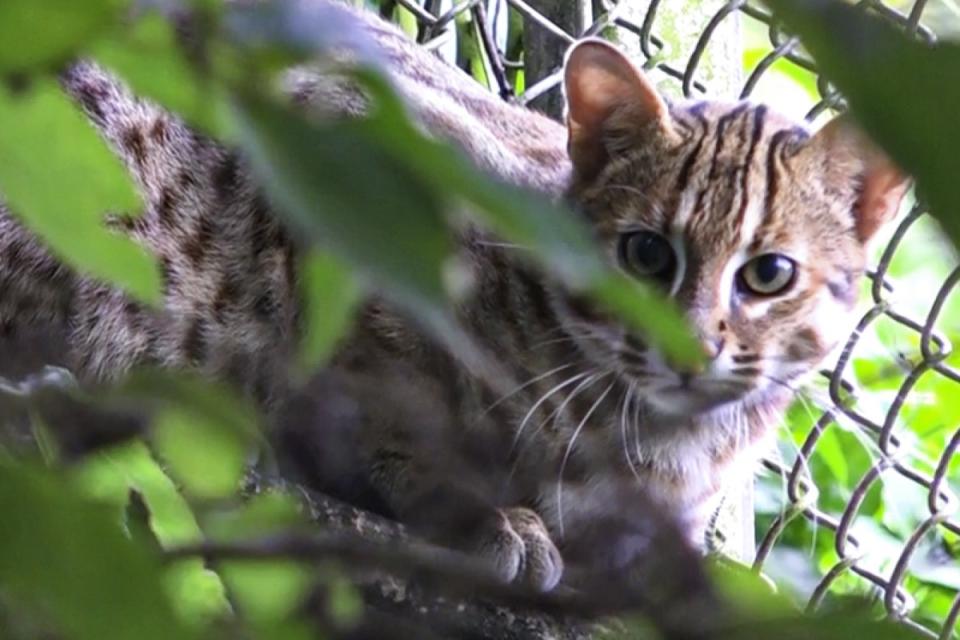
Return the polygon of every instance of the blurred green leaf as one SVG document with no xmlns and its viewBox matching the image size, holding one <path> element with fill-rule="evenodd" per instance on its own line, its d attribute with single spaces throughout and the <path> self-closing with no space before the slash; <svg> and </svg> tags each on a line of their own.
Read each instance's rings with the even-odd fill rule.
<svg viewBox="0 0 960 640">
<path fill-rule="evenodd" d="M 242 614 L 251 618 L 255 623 L 263 625 L 280 621 L 294 613 L 302 603 L 313 581 L 312 572 L 294 561 L 279 559 L 256 558 L 249 560 L 234 560 L 219 562 L 217 566 Z M 205 520 L 204 525 L 210 539 L 215 541 L 264 540 L 267 545 L 272 536 L 290 534 L 305 523 L 296 502 L 288 496 L 280 493 L 269 493 L 253 497 L 244 506 L 229 512 L 212 514 Z"/>
<path fill-rule="evenodd" d="M 157 13 L 151 12 L 135 23 L 131 29 L 99 42 L 89 52 L 97 61 L 121 76 L 138 96 L 152 99 L 191 124 L 209 133 L 222 133 L 223 128 L 220 122 L 224 109 L 223 91 L 209 78 L 201 77 L 197 69 L 191 65 L 175 35 L 173 24 Z"/>
<path fill-rule="evenodd" d="M 393 21 L 398 24 L 405 34 L 412 39 L 416 39 L 419 29 L 419 23 L 417 17 L 407 9 L 402 6 L 397 5 L 394 11 Z"/>
<path fill-rule="evenodd" d="M 199 541 L 201 533 L 189 506 L 180 494 L 172 481 L 161 468 L 142 441 L 133 441 L 88 457 L 70 471 L 71 481 L 87 496 L 115 506 L 119 515 L 125 507 L 128 490 L 133 489 L 143 494 L 150 511 L 150 526 L 163 546 Z"/>
<path fill-rule="evenodd" d="M 325 361 L 333 352 L 339 341 L 350 328 L 356 306 L 360 298 L 360 291 L 349 270 L 339 261 L 329 254 L 314 251 L 309 254 L 304 262 L 301 273 L 304 305 L 303 322 L 305 330 L 300 353 L 301 368 L 306 372 L 310 372 Z"/>
<path fill-rule="evenodd" d="M 960 129 L 955 124 L 960 109 L 960 83 L 954 81 L 960 71 L 960 44 L 944 42 L 929 46 L 920 43 L 877 15 L 836 0 L 809 0 L 802 2 L 770 0 L 769 4 L 792 31 L 798 34 L 825 74 L 848 99 L 853 113 L 871 136 L 888 151 L 896 162 L 917 180 L 918 189 L 955 243 L 960 240 L 960 191 L 955 187 L 959 163 L 956 150 L 960 148 Z"/>
<path fill-rule="evenodd" d="M 235 492 L 247 461 L 259 439 L 258 424 L 259 414 L 251 403 L 240 398 L 229 388 L 194 375 L 144 370 L 132 374 L 121 384 L 107 392 L 106 403 L 122 407 L 132 405 L 157 412 L 153 440 L 159 453 L 174 475 L 192 495 L 206 498 L 221 497 Z"/>
<path fill-rule="evenodd" d="M 100 33 L 114 26 L 130 0 L 3 0 L 0 4 L 0 75 L 9 72 L 23 72 L 35 67 L 52 66 L 67 59 L 74 51 Z"/>
<path fill-rule="evenodd" d="M 203 537 L 190 507 L 170 478 L 157 463 L 142 441 L 134 441 L 87 458 L 79 465 L 71 470 L 70 479 L 86 496 L 114 505 L 118 512 L 122 510 L 128 492 L 132 489 L 142 494 L 149 509 L 151 531 L 164 547 L 199 542 Z M 184 622 L 192 624 L 208 623 L 229 611 L 223 584 L 216 574 L 205 567 L 202 559 L 189 557 L 164 566 L 163 583 L 175 609 Z"/>
<path fill-rule="evenodd" d="M 211 498 L 227 496 L 236 492 L 245 467 L 248 450 L 247 444 L 235 427 L 215 421 L 206 420 L 196 413 L 172 408 L 161 413 L 155 421 L 152 439 L 163 460 L 168 464 L 174 476 L 183 484 L 190 495 L 202 498 Z"/>
<path fill-rule="evenodd" d="M 0 464 L 0 537 L 0 582 L 17 594 L 48 607 L 61 627 L 69 631 L 69 637 L 81 640 L 106 640 L 192 638 L 194 633 L 179 623 L 161 586 L 161 573 L 158 561 L 124 535 L 110 511 L 87 500 L 70 484 L 23 467 Z"/>
<path fill-rule="evenodd" d="M 140 203 L 122 166 L 78 110 L 51 80 L 37 80 L 27 91 L 13 93 L 0 84 L 0 122 L 9 123 L 0 128 L 0 191 L 18 217 L 44 240 L 57 255 L 88 274 L 117 284 L 145 302 L 156 302 L 160 295 L 160 279 L 155 260 L 131 240 L 104 229 L 101 218 L 108 212 L 135 211 Z"/>
<path fill-rule="evenodd" d="M 342 576 L 334 573 L 326 578 L 327 600 L 327 611 L 334 623 L 344 627 L 351 627 L 361 620 L 364 608 L 363 598 L 354 585 Z"/>
<path fill-rule="evenodd" d="M 142 408 L 159 409 L 170 407 L 198 415 L 203 421 L 215 422 L 238 431 L 245 439 L 255 439 L 258 435 L 259 414 L 251 402 L 241 398 L 227 385 L 216 383 L 208 379 L 182 371 L 172 373 L 168 371 L 140 370 L 128 376 L 120 385 L 108 392 L 107 401 L 123 406 L 132 403 Z"/>
<path fill-rule="evenodd" d="M 284 532 L 288 533 L 293 529 L 303 526 L 305 522 L 298 503 L 289 495 L 278 492 L 267 492 L 250 498 L 246 503 L 237 509 L 211 512 L 204 518 L 204 528 L 211 540 L 222 541 L 235 541 L 268 536 Z"/>
<path fill-rule="evenodd" d="M 435 306 L 445 299 L 442 271 L 453 247 L 442 217 L 441 204 L 436 195 L 413 174 L 407 164 L 380 152 L 377 144 L 363 133 L 362 120 L 341 125 L 314 125 L 292 111 L 251 95 L 237 95 L 234 103 L 242 143 L 273 200 L 301 228 L 311 233 L 317 242 L 349 261 L 381 289 L 407 302 Z"/>
<path fill-rule="evenodd" d="M 745 622 L 731 629 L 710 636 L 719 640 L 754 640 L 772 638 L 779 640 L 915 640 L 925 637 L 901 624 L 893 622 L 875 622 L 868 619 L 861 613 L 839 613 L 827 615 L 798 615 L 787 618 L 773 619 L 756 622 Z"/>
<path fill-rule="evenodd" d="M 236 492 L 257 435 L 257 411 L 248 403 L 241 401 L 227 388 L 187 376 L 141 375 L 123 385 L 121 394 L 152 397 L 161 409 L 155 420 L 152 439 L 161 457 L 169 466 L 175 478 L 184 485 L 189 494 L 203 498 L 222 497 Z"/>
</svg>

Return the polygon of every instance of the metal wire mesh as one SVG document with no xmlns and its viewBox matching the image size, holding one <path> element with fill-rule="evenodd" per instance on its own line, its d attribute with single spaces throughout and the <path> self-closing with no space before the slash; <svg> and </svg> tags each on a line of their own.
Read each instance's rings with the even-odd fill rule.
<svg viewBox="0 0 960 640">
<path fill-rule="evenodd" d="M 915 602 L 905 583 L 920 544 L 938 532 L 960 535 L 960 520 L 955 513 L 959 498 L 951 491 L 947 475 L 954 456 L 960 454 L 960 430 L 956 426 L 944 449 L 921 465 L 903 434 L 903 405 L 922 377 L 935 376 L 960 384 L 960 371 L 946 363 L 953 346 L 937 325 L 944 305 L 960 278 L 960 268 L 955 268 L 928 302 L 926 316 L 914 317 L 899 308 L 893 298 L 896 283 L 888 276 L 889 268 L 905 238 L 925 215 L 923 207 L 916 204 L 900 223 L 873 270 L 868 307 L 831 370 L 825 371 L 829 400 L 819 403 L 815 420 L 792 460 L 765 460 L 766 469 L 782 477 L 786 487 L 783 508 L 762 535 L 753 566 L 761 572 L 787 528 L 800 517 L 832 536 L 836 557 L 809 596 L 809 608 L 816 608 L 828 593 L 850 590 L 850 577 L 879 596 L 886 614 L 911 626 L 924 635 L 943 640 L 952 637 L 960 619 L 960 594 L 954 596 L 944 620 L 918 622 L 910 618 Z M 711 97 L 713 88 L 702 76 L 701 64 L 711 39 L 725 21 L 755 21 L 769 36 L 769 51 L 755 60 L 740 88 L 740 97 L 749 98 L 773 66 L 787 64 L 810 73 L 820 96 L 805 113 L 811 121 L 826 111 L 844 108 L 842 97 L 817 72 L 815 63 L 805 54 L 795 38 L 783 32 L 765 8 L 747 0 L 720 2 L 699 28 L 699 36 L 687 52 L 662 56 L 666 41 L 656 34 L 665 3 L 658 0 L 600 0 L 578 13 L 565 25 L 555 24 L 525 0 L 426 0 L 422 5 L 414 0 L 399 0 L 381 8 L 386 15 L 398 4 L 410 12 L 418 22 L 417 37 L 425 46 L 439 51 L 448 44 L 458 19 L 469 14 L 472 33 L 483 57 L 488 86 L 503 98 L 527 104 L 560 88 L 562 59 L 547 61 L 548 71 L 519 90 L 510 75 L 525 65 L 509 49 L 490 14 L 510 9 L 524 18 L 528 26 L 555 40 L 562 48 L 580 37 L 615 32 L 622 42 L 632 38 L 647 67 L 672 77 L 685 97 Z M 866 495 L 893 473 L 914 484 L 926 497 L 926 513 L 903 545 L 885 551 L 884 571 L 863 558 L 876 552 L 853 531 Z M 919 338 L 917 353 L 902 357 L 897 365 L 904 374 L 883 416 L 868 415 L 854 399 L 863 392 L 852 380 L 851 361 L 863 336 L 884 319 Z M 860 479 L 842 511 L 832 514 L 818 505 L 818 489 L 809 472 L 809 463 L 815 458 L 823 435 L 843 423 L 856 429 L 874 445 L 873 464 Z M 902 27 L 905 32 L 930 44 L 938 35 L 925 22 L 926 0 L 887 2 L 864 0 L 859 5 Z M 630 4 L 630 18 L 624 17 L 622 9 Z M 454 56 L 463 63 L 462 47 Z M 585 21 L 595 10 L 599 18 Z"/>
</svg>

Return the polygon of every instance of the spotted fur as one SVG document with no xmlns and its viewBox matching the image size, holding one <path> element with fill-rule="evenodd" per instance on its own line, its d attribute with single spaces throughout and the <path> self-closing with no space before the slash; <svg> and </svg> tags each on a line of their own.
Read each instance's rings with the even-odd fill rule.
<svg viewBox="0 0 960 640">
<path fill-rule="evenodd" d="M 837 343 L 856 298 L 869 238 L 896 208 L 904 183 L 875 150 L 842 122 L 815 135 L 759 104 L 665 103 L 635 67 L 609 46 L 592 40 L 575 47 L 567 60 L 568 129 L 536 113 L 503 103 L 366 13 L 354 14 L 388 55 L 390 76 L 424 130 L 461 146 L 480 167 L 508 181 L 566 200 L 588 221 L 612 265 L 621 268 L 617 246 L 625 234 L 647 229 L 668 238 L 677 255 L 677 271 L 665 286 L 702 339 L 708 363 L 700 370 L 679 370 L 638 336 L 529 265 L 522 251 L 475 230 L 461 233 L 460 258 L 470 270 L 472 287 L 457 309 L 463 325 L 519 382 L 516 390 L 505 398 L 478 381 L 404 315 L 378 299 L 368 301 L 331 367 L 358 412 L 357 456 L 374 487 L 396 515 L 417 523 L 438 504 L 492 504 L 504 510 L 471 521 L 470 531 L 485 532 L 475 546 L 504 576 L 550 590 L 563 572 L 559 553 L 585 529 L 623 507 L 624 487 L 636 487 L 674 513 L 691 540 L 700 540 L 724 484 L 738 473 L 749 473 L 758 447 L 779 420 L 796 386 Z M 285 365 L 297 336 L 296 249 L 239 158 L 185 127 L 176 117 L 130 95 L 116 79 L 91 64 L 76 65 L 63 82 L 133 174 L 148 206 L 142 217 L 114 222 L 157 255 L 164 269 L 165 303 L 162 312 L 147 312 L 119 293 L 61 267 L 5 210 L 0 210 L 0 322 L 58 322 L 70 334 L 71 365 L 87 379 L 103 379 L 143 363 L 194 369 L 237 382 L 267 404 L 282 390 Z M 299 68 L 287 76 L 293 101 L 326 114 L 355 116 L 366 108 L 362 93 L 342 79 Z M 785 253 L 797 263 L 796 281 L 781 296 L 750 297 L 737 290 L 737 272 L 747 260 L 766 252 Z M 478 440 L 469 451 L 483 463 L 451 454 Z"/>
</svg>

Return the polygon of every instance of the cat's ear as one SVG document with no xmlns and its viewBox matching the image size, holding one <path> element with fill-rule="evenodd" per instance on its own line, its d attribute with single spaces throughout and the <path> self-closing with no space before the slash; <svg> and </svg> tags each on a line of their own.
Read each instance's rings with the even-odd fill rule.
<svg viewBox="0 0 960 640">
<path fill-rule="evenodd" d="M 636 66 L 611 44 L 598 39 L 586 39 L 575 44 L 567 53 L 564 69 L 564 85 L 566 98 L 569 153 L 578 177 L 592 178 L 603 166 L 613 151 L 619 148 L 629 148 L 638 141 L 638 137 L 657 127 L 669 129 L 669 111 L 667 105 L 650 82 Z"/>
<path fill-rule="evenodd" d="M 886 223 L 892 220 L 896 215 L 903 197 L 909 188 L 910 180 L 876 144 L 872 142 L 848 116 L 843 115 L 835 118 L 813 135 L 804 152 L 810 161 L 826 169 L 828 183 L 835 183 L 854 181 L 858 184 L 857 198 L 853 210 L 858 239 L 865 244 Z"/>
</svg>

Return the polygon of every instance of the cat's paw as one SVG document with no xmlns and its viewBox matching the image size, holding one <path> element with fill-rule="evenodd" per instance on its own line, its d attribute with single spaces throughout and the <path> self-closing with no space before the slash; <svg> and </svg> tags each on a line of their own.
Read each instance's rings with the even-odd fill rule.
<svg viewBox="0 0 960 640">
<path fill-rule="evenodd" d="M 499 509 L 481 536 L 477 550 L 480 556 L 488 560 L 500 578 L 506 582 L 523 584 L 538 591 L 544 592 L 552 590 L 558 584 L 563 572 L 563 561 L 542 520 L 534 511 L 524 508 Z"/>
</svg>

